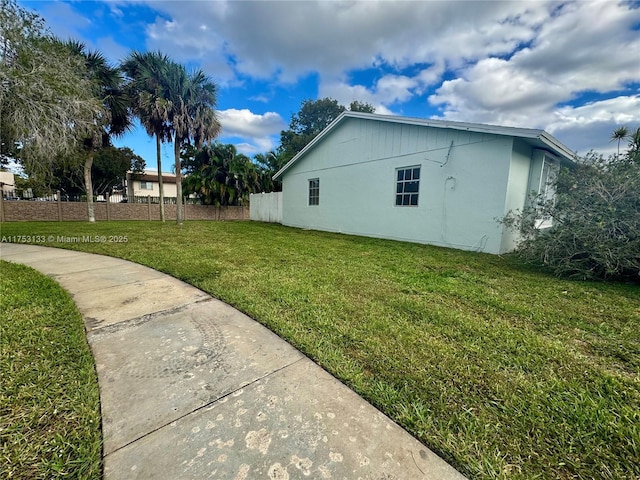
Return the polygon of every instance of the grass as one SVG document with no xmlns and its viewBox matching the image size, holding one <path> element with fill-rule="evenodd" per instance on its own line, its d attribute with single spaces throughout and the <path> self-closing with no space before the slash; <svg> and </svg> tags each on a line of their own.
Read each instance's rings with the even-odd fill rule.
<svg viewBox="0 0 640 480">
<path fill-rule="evenodd" d="M 64 478 L 99 479 L 102 474 L 100 417 L 98 384 L 92 358 L 85 338 L 82 318 L 69 295 L 52 280 L 25 266 L 1 262 L 0 289 L 0 369 L 2 376 L 0 391 L 0 479 L 60 479 Z"/>
<path fill-rule="evenodd" d="M 53 243 L 49 245 L 112 255 L 148 265 L 188 282 L 237 307 L 276 332 L 370 401 L 470 478 L 640 479 L 640 288 L 632 285 L 565 281 L 518 265 L 512 258 L 466 252 L 421 245 L 286 228 L 278 225 L 244 222 L 189 222 L 182 226 L 147 222 L 103 222 L 92 225 L 85 223 L 4 223 L 1 235 L 80 236 L 127 236 L 124 243 Z"/>
</svg>

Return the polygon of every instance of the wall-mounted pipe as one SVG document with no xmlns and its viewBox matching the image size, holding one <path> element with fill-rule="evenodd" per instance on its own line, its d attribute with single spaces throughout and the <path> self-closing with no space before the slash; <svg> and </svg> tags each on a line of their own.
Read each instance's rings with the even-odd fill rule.
<svg viewBox="0 0 640 480">
<path fill-rule="evenodd" d="M 452 140 L 447 153 L 445 162 L 439 166 L 441 166 L 441 168 L 445 166 L 449 161 L 450 156 L 454 141 Z"/>
</svg>

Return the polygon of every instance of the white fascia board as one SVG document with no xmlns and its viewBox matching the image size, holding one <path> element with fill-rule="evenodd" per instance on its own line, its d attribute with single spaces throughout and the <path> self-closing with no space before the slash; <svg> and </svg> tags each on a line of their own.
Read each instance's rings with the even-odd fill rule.
<svg viewBox="0 0 640 480">
<path fill-rule="evenodd" d="M 576 153 L 571 151 L 571 150 L 545 131 L 542 131 L 542 133 L 539 137 L 540 141 L 551 148 L 556 154 L 566 160 L 567 162 L 572 164 L 575 163 Z"/>
</svg>

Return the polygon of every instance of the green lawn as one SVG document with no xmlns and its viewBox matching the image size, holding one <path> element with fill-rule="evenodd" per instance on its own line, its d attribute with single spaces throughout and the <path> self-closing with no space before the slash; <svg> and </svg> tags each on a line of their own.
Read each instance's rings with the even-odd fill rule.
<svg viewBox="0 0 640 480">
<path fill-rule="evenodd" d="M 0 261 L 0 370 L 2 380 L 0 386 L 0 479 L 101 479 L 101 440 L 98 384 L 92 357 L 85 338 L 82 318 L 69 295 L 54 281 L 25 266 Z"/>
<path fill-rule="evenodd" d="M 631 285 L 566 281 L 519 266 L 512 258 L 458 251 L 428 246 L 286 228 L 281 226 L 247 222 L 189 222 L 181 227 L 155 222 L 105 222 L 97 223 L 4 223 L 1 235 L 127 236 L 127 243 L 54 243 L 50 245 L 106 254 L 136 261 L 184 280 L 239 308 L 279 334 L 373 403 L 470 478 L 608 478 L 627 479 L 640 478 L 640 287 Z"/>
</svg>

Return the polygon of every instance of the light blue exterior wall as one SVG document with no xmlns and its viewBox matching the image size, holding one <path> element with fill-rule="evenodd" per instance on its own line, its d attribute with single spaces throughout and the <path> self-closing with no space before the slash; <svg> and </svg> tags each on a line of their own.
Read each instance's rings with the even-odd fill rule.
<svg viewBox="0 0 640 480">
<path fill-rule="evenodd" d="M 290 226 L 401 240 L 495 253 L 500 253 L 512 249 L 516 239 L 497 222 L 510 209 L 522 208 L 529 188 L 531 149 L 526 143 L 509 136 L 416 125 L 374 121 L 356 118 L 347 118 L 286 171 L 283 177 L 283 223 Z M 418 207 L 395 207 L 396 168 L 421 166 Z M 308 205 L 308 181 L 315 178 L 321 180 L 319 205 Z"/>
<path fill-rule="evenodd" d="M 522 210 L 529 196 L 530 190 L 529 178 L 530 178 L 532 155 L 532 148 L 523 141 L 519 139 L 514 139 L 505 199 L 503 216 L 511 211 Z M 502 241 L 500 252 L 504 252 L 509 251 L 516 247 L 518 239 L 518 234 L 512 230 L 504 228 L 502 236 Z"/>
</svg>

